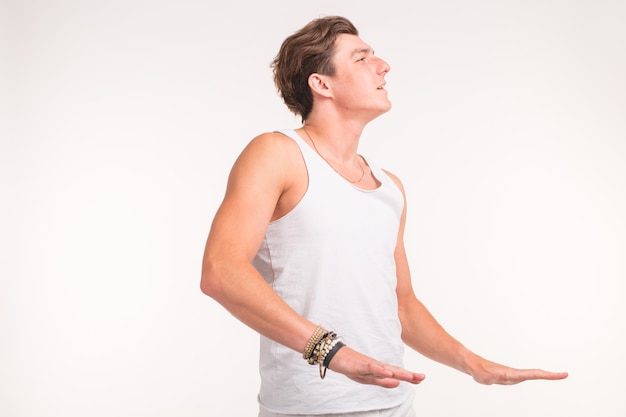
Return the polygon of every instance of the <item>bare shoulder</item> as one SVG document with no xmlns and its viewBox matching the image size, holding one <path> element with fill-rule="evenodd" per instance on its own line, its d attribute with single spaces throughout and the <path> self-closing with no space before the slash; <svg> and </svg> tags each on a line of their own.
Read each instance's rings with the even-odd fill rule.
<svg viewBox="0 0 626 417">
<path fill-rule="evenodd" d="M 237 201 L 241 200 L 242 196 L 249 197 L 255 206 L 264 201 L 273 211 L 271 218 L 273 220 L 280 217 L 292 209 L 301 198 L 307 188 L 307 176 L 306 169 L 299 146 L 294 140 L 278 132 L 267 132 L 254 137 L 244 149 L 234 165 L 229 181 L 233 190 L 238 190 Z"/>
<path fill-rule="evenodd" d="M 250 152 L 268 155 L 278 157 L 286 153 L 290 154 L 298 151 L 298 147 L 294 140 L 279 132 L 266 132 L 258 135 L 250 141 L 244 150 L 244 152 Z"/>
<path fill-rule="evenodd" d="M 233 167 L 233 174 L 236 175 L 242 174 L 245 178 L 262 176 L 277 179 L 276 175 L 281 176 L 287 171 L 293 168 L 292 166 L 294 157 L 299 151 L 298 145 L 290 138 L 279 132 L 266 132 L 258 135 L 249 141 L 238 157 Z"/>
<path fill-rule="evenodd" d="M 265 132 L 256 136 L 246 145 L 235 162 L 231 175 L 231 180 L 242 179 L 246 184 L 267 187 L 269 182 L 282 188 L 288 187 L 292 179 L 293 173 L 302 170 L 302 160 L 299 146 L 293 139 L 279 132 Z"/>
</svg>

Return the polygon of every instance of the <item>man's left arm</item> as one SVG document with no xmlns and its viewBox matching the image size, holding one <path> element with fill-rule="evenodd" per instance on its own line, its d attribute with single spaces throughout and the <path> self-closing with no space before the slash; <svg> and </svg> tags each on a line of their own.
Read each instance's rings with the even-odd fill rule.
<svg viewBox="0 0 626 417">
<path fill-rule="evenodd" d="M 482 384 L 501 384 L 506 385 L 515 384 L 528 380 L 559 380 L 565 378 L 569 375 L 565 372 L 556 373 L 537 369 L 520 369 L 508 367 L 488 360 L 474 353 L 453 337 L 442 327 L 428 310 L 416 297 L 412 285 L 410 272 L 404 244 L 404 231 L 406 219 L 406 202 L 400 224 L 395 256 L 397 275 L 397 291 L 399 310 L 399 316 L 402 327 L 402 338 L 404 343 L 421 354 L 433 360 L 451 367 L 472 376 L 474 380 Z M 391 174 L 389 175 L 396 181 L 404 196 L 404 190 L 398 178 Z"/>
</svg>

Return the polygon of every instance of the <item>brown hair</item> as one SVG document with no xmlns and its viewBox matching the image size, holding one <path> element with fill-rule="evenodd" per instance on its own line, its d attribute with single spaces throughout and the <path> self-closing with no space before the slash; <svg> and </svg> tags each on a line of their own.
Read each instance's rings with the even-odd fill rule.
<svg viewBox="0 0 626 417">
<path fill-rule="evenodd" d="M 348 19 L 338 16 L 328 16 L 311 21 L 301 29 L 285 39 L 271 65 L 273 72 L 275 85 L 284 102 L 291 111 L 305 120 L 311 112 L 313 104 L 313 96 L 308 84 L 308 77 L 314 73 L 334 76 L 335 69 L 332 62 L 335 41 L 339 34 L 349 34 L 358 35 L 357 29 Z"/>
</svg>

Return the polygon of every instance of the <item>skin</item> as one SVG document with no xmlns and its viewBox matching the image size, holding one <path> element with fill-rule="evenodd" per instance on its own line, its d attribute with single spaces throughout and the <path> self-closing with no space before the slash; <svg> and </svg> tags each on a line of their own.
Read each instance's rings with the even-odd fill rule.
<svg viewBox="0 0 626 417">
<path fill-rule="evenodd" d="M 282 217 L 294 208 L 306 192 L 308 181 L 306 167 L 296 143 L 279 133 L 264 133 L 252 139 L 237 159 L 230 173 L 224 198 L 214 218 L 206 244 L 202 268 L 201 289 L 249 327 L 269 338 L 301 353 L 317 325 L 298 314 L 275 293 L 251 264 L 269 223 Z M 309 84 L 314 96 L 313 110 L 305 122 L 307 135 L 302 128 L 295 131 L 313 147 L 309 135 L 314 139 L 317 150 L 342 176 L 352 180 L 359 179 L 363 168 L 366 175 L 355 185 L 364 189 L 375 189 L 380 185 L 357 152 L 361 132 L 369 122 L 389 110 L 391 106 L 385 88 L 385 75 L 391 70 L 388 64 L 376 56 L 370 46 L 354 35 L 343 34 L 336 39 L 334 60 L 336 75 L 311 74 Z M 403 238 L 406 219 L 406 202 L 395 250 L 397 269 L 397 296 L 404 343 L 427 357 L 472 376 L 475 381 L 484 384 L 512 384 L 535 379 L 556 380 L 566 378 L 567 374 L 534 369 L 517 369 L 492 362 L 470 351 L 446 332 L 414 294 Z M 366 356 L 345 346 L 334 356 L 329 368 L 360 383 L 394 388 L 403 380 L 418 385 L 426 376 Z M 402 183 L 394 174 L 387 173 L 396 183 L 404 194 Z"/>
</svg>

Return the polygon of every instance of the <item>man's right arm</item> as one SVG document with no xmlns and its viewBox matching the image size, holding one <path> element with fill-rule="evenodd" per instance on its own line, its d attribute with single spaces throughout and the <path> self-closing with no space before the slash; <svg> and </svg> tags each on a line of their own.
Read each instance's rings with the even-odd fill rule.
<svg viewBox="0 0 626 417">
<path fill-rule="evenodd" d="M 292 349 L 302 352 L 316 325 L 306 320 L 290 308 L 271 288 L 251 264 L 280 198 L 287 188 L 289 179 L 288 174 L 290 164 L 283 155 L 289 152 L 289 139 L 278 137 L 273 134 L 264 134 L 252 140 L 239 156 L 230 173 L 224 199 L 214 218 L 206 244 L 202 267 L 201 290 L 224 306 L 231 314 L 256 331 Z"/>
</svg>

